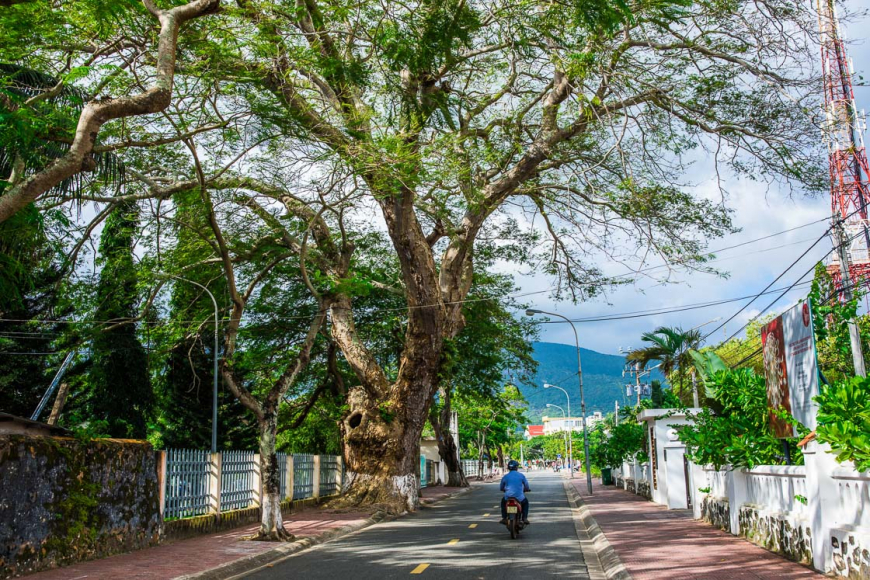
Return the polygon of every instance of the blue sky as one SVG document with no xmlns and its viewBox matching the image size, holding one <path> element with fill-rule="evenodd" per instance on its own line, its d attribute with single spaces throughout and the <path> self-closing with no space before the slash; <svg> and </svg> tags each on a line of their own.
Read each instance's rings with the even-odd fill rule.
<svg viewBox="0 0 870 580">
<path fill-rule="evenodd" d="M 574 305 L 567 303 L 555 304 L 543 294 L 525 297 L 537 308 L 556 311 L 572 319 L 605 316 L 730 299 L 755 294 L 770 283 L 826 230 L 827 224 L 819 221 L 830 215 L 830 201 L 828 195 L 821 198 L 790 197 L 784 192 L 773 189 L 767 192 L 764 184 L 732 180 L 726 185 L 730 193 L 729 205 L 736 210 L 734 223 L 743 230 L 736 234 L 711 242 L 710 249 L 724 248 L 814 222 L 818 222 L 775 237 L 716 254 L 721 260 L 715 266 L 729 273 L 729 278 L 723 279 L 701 274 L 682 274 L 675 278 L 681 283 L 658 287 L 653 280 L 645 280 L 609 293 L 605 299 Z M 721 317 L 719 321 L 704 325 L 703 331 L 712 331 L 745 304 L 747 300 L 713 307 L 663 315 L 578 324 L 581 346 L 604 353 L 617 354 L 620 348 L 641 346 L 640 333 L 662 325 L 691 328 Z M 848 50 L 861 81 L 870 85 L 870 16 L 857 14 L 852 21 L 844 24 L 845 35 L 849 42 Z M 831 241 L 826 239 L 819 243 L 772 288 L 784 288 L 793 283 L 816 262 L 830 253 Z M 761 297 L 709 339 L 718 342 L 730 335 L 780 294 Z M 546 324 L 541 326 L 541 340 L 573 344 L 574 336 L 566 324 Z M 805 294 L 807 289 L 803 288 L 787 293 L 768 312 L 779 312 Z M 517 280 L 525 293 L 546 289 L 546 282 L 537 277 Z M 858 109 L 870 109 L 870 86 L 855 86 Z M 712 172 L 706 180 L 703 175 L 696 177 L 700 194 L 712 192 L 715 185 Z M 868 9 L 868 0 L 848 0 L 843 4 L 853 12 Z"/>
</svg>

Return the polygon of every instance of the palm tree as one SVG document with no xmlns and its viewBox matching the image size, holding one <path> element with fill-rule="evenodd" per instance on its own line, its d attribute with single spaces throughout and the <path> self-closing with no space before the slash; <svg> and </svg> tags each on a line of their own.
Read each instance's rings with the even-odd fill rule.
<svg viewBox="0 0 870 580">
<path fill-rule="evenodd" d="M 662 373 L 668 376 L 675 372 L 694 363 L 688 351 L 697 348 L 701 340 L 702 336 L 699 330 L 693 329 L 686 331 L 679 327 L 660 327 L 651 332 L 643 333 L 641 339 L 650 345 L 645 347 L 631 351 L 626 357 L 628 361 L 637 363 L 642 370 L 652 361 L 659 361 Z M 679 395 L 682 395 L 683 385 L 683 378 L 680 374 Z"/>
</svg>

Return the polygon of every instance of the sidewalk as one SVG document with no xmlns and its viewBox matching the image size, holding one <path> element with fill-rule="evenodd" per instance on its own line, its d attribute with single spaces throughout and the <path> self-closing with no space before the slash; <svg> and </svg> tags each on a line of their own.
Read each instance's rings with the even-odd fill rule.
<svg viewBox="0 0 870 580">
<path fill-rule="evenodd" d="M 174 542 L 151 548 L 54 569 L 25 576 L 26 580 L 89 580 L 116 578 L 127 580 L 166 580 L 198 573 L 251 556 L 262 554 L 280 545 L 273 542 L 243 541 L 244 537 L 254 535 L 259 525 L 249 525 L 224 532 Z M 316 508 L 309 508 L 284 518 L 285 528 L 296 536 L 297 540 L 305 538 L 315 538 L 329 531 L 348 526 L 362 526 L 372 515 L 373 511 L 340 511 Z M 456 493 L 459 489 L 437 486 L 423 489 L 422 497 L 426 504 L 435 502 Z"/>
<path fill-rule="evenodd" d="M 720 530 L 704 522 L 694 520 L 689 510 L 671 510 L 613 486 L 594 485 L 592 497 L 587 494 L 585 477 L 572 482 L 624 565 L 634 580 L 739 579 L 787 580 L 796 579 L 825 579 L 826 577 L 808 568 L 763 549 L 743 539 Z"/>
</svg>

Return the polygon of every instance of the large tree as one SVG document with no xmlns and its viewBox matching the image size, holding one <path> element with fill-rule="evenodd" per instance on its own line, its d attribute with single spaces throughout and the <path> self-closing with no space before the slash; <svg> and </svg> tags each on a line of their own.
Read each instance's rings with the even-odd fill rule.
<svg viewBox="0 0 870 580">
<path fill-rule="evenodd" d="M 11 144 L 0 135 L 0 169 L 5 169 L 4 156 L 11 160 L 9 175 L 0 175 L 0 222 L 5 221 L 47 193 L 84 172 L 97 169 L 101 154 L 111 149 L 98 149 L 97 139 L 103 125 L 110 121 L 157 113 L 169 106 L 172 96 L 179 29 L 187 22 L 217 11 L 221 0 L 196 0 L 164 10 L 153 0 L 142 0 L 142 7 L 160 27 L 155 48 L 147 33 L 136 38 L 133 27 L 141 31 L 133 1 L 103 2 L 93 0 L 56 6 L 49 1 L 23 0 L 0 12 L 0 28 L 4 31 L 0 45 L 0 61 L 49 61 L 49 79 L 56 73 L 62 74 L 53 86 L 41 86 L 19 101 L 14 90 L 0 91 L 0 110 L 3 114 L 3 125 L 9 125 L 24 148 L 6 148 Z M 151 48 L 155 49 L 151 85 L 133 95 L 129 86 L 118 82 L 119 72 L 134 65 Z M 69 91 L 68 83 L 101 67 L 111 71 L 95 84 L 93 94 Z M 57 153 L 40 160 L 24 154 L 30 140 L 51 143 Z M 47 110 L 41 105 L 65 92 L 74 94 L 71 107 L 59 114 L 54 106 Z M 2 74 L 0 86 L 16 88 L 20 74 Z M 41 45 L 43 50 L 34 53 L 30 48 Z"/>
<path fill-rule="evenodd" d="M 329 306 L 332 336 L 358 378 L 349 391 L 343 429 L 351 496 L 365 502 L 393 498 L 409 509 L 417 505 L 414 452 L 438 382 L 445 346 L 465 325 L 462 303 L 472 285 L 476 244 L 485 237 L 517 238 L 523 231 L 510 220 L 526 211 L 552 236 L 541 266 L 556 277 L 558 290 L 583 299 L 607 281 L 594 265 L 581 260 L 596 249 L 624 259 L 614 248 L 634 243 L 642 262 L 648 251 L 671 263 L 698 267 L 705 240 L 731 230 L 728 211 L 721 205 L 692 195 L 683 187 L 690 150 L 700 144 L 737 171 L 818 184 L 809 156 L 817 135 L 802 108 L 807 105 L 807 65 L 816 54 L 806 42 L 816 20 L 807 8 L 790 0 L 778 0 L 761 5 L 751 2 L 664 2 L 545 4 L 415 2 L 389 5 L 302 1 L 291 10 L 275 2 L 241 1 L 232 21 L 238 44 L 227 49 L 228 38 L 215 38 L 204 60 L 226 80 L 247 85 L 246 99 L 292 135 L 283 145 L 296 150 L 265 180 L 293 190 L 293 198 L 330 205 L 350 195 L 365 195 L 380 215 L 400 265 L 408 315 L 399 372 L 387 373 L 358 334 L 352 293 L 337 292 Z M 305 163 L 307 176 L 343 176 L 344 184 L 324 192 L 305 179 L 287 181 L 290 171 Z M 350 262 L 330 261 L 326 273 L 337 281 L 354 277 Z M 312 227 L 317 242 L 339 238 L 337 217 L 324 229 Z M 285 211 L 299 217 L 301 207 L 285 203 Z"/>
<path fill-rule="evenodd" d="M 106 434 L 120 438 L 145 438 L 154 403 L 154 395 L 151 385 L 147 352 L 138 338 L 136 325 L 123 323 L 136 317 L 139 300 L 136 269 L 133 255 L 139 220 L 139 208 L 134 204 L 122 204 L 116 208 L 108 219 L 101 236 L 99 263 L 101 267 L 96 293 L 96 306 L 93 319 L 106 322 L 95 325 L 90 347 L 91 362 L 88 379 L 88 392 L 81 397 L 80 404 L 86 404 L 89 417 L 106 421 Z"/>
<path fill-rule="evenodd" d="M 811 64 L 818 54 L 809 41 L 817 23 L 810 8 L 793 0 L 578 2 L 573 3 L 426 1 L 406 3 L 241 0 L 185 35 L 175 84 L 179 103 L 153 122 L 168 132 L 159 138 L 134 126 L 120 126 L 111 143 L 175 143 L 163 150 L 170 163 L 147 156 L 126 159 L 149 190 L 108 199 L 93 194 L 84 198 L 111 202 L 148 197 L 166 201 L 177 191 L 196 188 L 211 219 L 211 253 L 202 261 L 220 264 L 228 279 L 241 275 L 252 284 L 259 270 L 286 254 L 309 295 L 299 297 L 314 334 L 325 327 L 356 379 L 347 385 L 342 431 L 351 500 L 386 501 L 401 509 L 417 506 L 415 451 L 431 404 L 440 386 L 446 348 L 465 328 L 464 303 L 472 287 L 480 243 L 529 242 L 532 262 L 555 279 L 555 294 L 584 300 L 612 281 L 595 265 L 598 258 L 644 265 L 655 258 L 679 267 L 704 269 L 706 241 L 733 229 L 725 203 L 692 194 L 690 163 L 703 155 L 744 175 L 818 187 L 822 183 L 812 161 L 818 133 L 805 113 L 816 105 Z M 399 363 L 384 362 L 362 328 L 366 306 L 358 291 L 369 282 L 368 268 L 360 268 L 359 225 L 371 221 L 389 237 L 400 280 L 387 286 L 403 299 Z M 224 381 L 258 417 L 277 413 L 279 394 L 252 401 L 250 387 L 235 374 L 238 337 L 250 297 L 229 282 L 230 314 L 224 342 Z M 219 128 L 220 138 L 190 128 Z"/>
</svg>

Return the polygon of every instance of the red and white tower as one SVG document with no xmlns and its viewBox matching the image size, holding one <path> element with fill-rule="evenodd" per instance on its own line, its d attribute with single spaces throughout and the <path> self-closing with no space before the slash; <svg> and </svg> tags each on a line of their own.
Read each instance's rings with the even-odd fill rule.
<svg viewBox="0 0 870 580">
<path fill-rule="evenodd" d="M 849 255 L 849 275 L 854 284 L 859 279 L 870 282 L 870 256 L 867 251 L 870 240 L 868 216 L 870 169 L 863 139 L 863 131 L 866 125 L 856 106 L 852 82 L 853 71 L 840 33 L 834 0 L 817 0 L 821 38 L 821 47 L 825 97 L 825 130 L 828 146 L 833 219 L 843 219 L 844 236 Z M 828 270 L 839 284 L 841 278 L 840 257 L 835 253 Z"/>
</svg>

